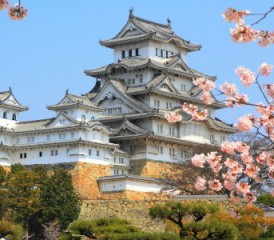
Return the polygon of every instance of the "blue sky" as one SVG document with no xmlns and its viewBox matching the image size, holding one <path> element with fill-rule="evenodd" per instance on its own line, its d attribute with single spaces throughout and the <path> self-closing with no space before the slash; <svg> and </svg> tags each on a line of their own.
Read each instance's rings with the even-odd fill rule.
<svg viewBox="0 0 274 240">
<path fill-rule="evenodd" d="M 217 85 L 225 81 L 233 82 L 240 86 L 239 81 L 234 73 L 235 68 L 240 65 L 248 67 L 255 71 L 262 62 L 274 63 L 274 46 L 263 48 L 254 43 L 244 44 L 235 44 L 230 38 L 229 29 L 235 26 L 224 21 L 221 15 L 226 8 L 231 6 L 237 9 L 248 9 L 252 12 L 260 13 L 269 10 L 272 1 L 238 0 L 194 0 L 190 1 L 180 0 L 102 0 L 98 1 L 84 0 L 75 1 L 61 0 L 56 1 L 50 0 L 44 1 L 22 0 L 22 4 L 30 10 L 26 19 L 22 21 L 13 21 L 8 18 L 6 11 L 0 11 L 0 41 L 1 45 L 0 66 L 0 91 L 4 91 L 11 87 L 18 100 L 24 105 L 30 106 L 30 110 L 21 115 L 21 120 L 28 120 L 52 117 L 54 113 L 44 108 L 48 105 L 56 104 L 64 95 L 67 88 L 72 93 L 79 94 L 88 92 L 95 83 L 95 79 L 85 76 L 84 70 L 96 68 L 111 63 L 113 59 L 112 50 L 101 46 L 97 41 L 111 38 L 123 27 L 128 18 L 128 10 L 133 6 L 135 15 L 143 18 L 162 23 L 166 23 L 167 16 L 171 19 L 172 29 L 180 36 L 192 42 L 203 46 L 201 51 L 190 53 L 188 59 L 189 66 L 210 75 L 218 76 Z M 235 122 L 237 118 L 243 114 L 243 109 L 219 110 L 217 116 L 230 123 Z M 259 25 L 258 29 L 272 29 L 274 20 L 274 13 Z M 259 102 L 258 93 L 254 87 L 248 89 L 241 88 L 241 92 L 247 92 L 252 100 Z M 246 21 L 251 23 L 258 18 L 252 17 Z M 273 77 L 262 81 L 273 82 Z"/>
</svg>

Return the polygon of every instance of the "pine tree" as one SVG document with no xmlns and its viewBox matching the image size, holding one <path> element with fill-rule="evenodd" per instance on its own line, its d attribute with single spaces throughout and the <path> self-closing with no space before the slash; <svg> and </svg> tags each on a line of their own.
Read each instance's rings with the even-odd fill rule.
<svg viewBox="0 0 274 240">
<path fill-rule="evenodd" d="M 72 178 L 66 170 L 60 169 L 62 170 L 55 170 L 53 175 L 49 179 L 49 180 L 45 182 L 42 189 L 41 198 L 41 202 L 43 210 L 43 222 L 46 223 L 57 220 L 60 225 L 62 229 L 65 229 L 72 221 L 78 217 L 79 211 L 78 201 L 78 197 L 74 191 L 72 184 Z"/>
</svg>

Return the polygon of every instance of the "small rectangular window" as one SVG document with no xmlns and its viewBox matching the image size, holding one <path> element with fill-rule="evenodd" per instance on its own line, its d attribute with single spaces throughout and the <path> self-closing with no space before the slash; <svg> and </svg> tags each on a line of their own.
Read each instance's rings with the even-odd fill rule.
<svg viewBox="0 0 274 240">
<path fill-rule="evenodd" d="M 98 149 L 96 152 L 96 156 L 100 156 L 100 151 Z"/>
<path fill-rule="evenodd" d="M 27 158 L 27 153 L 24 153 L 24 158 Z"/>
<path fill-rule="evenodd" d="M 114 169 L 116 170 L 114 170 L 114 175 L 119 175 L 119 170 Z"/>
<path fill-rule="evenodd" d="M 164 55 L 164 50 L 161 50 L 161 57 L 165 56 Z"/>
<path fill-rule="evenodd" d="M 123 49 L 122 54 L 122 58 L 125 58 L 125 51 Z"/>
<path fill-rule="evenodd" d="M 155 55 L 158 56 L 158 48 L 156 48 L 156 50 Z"/>
<path fill-rule="evenodd" d="M 130 49 L 129 52 L 129 57 L 132 57 L 132 49 Z"/>
<path fill-rule="evenodd" d="M 184 91 L 185 93 L 186 89 L 186 84 L 181 84 L 181 91 Z"/>
<path fill-rule="evenodd" d="M 136 149 L 136 145 L 131 145 L 130 148 L 130 153 L 133 154 L 135 153 Z"/>
<path fill-rule="evenodd" d="M 58 154 L 58 150 L 55 150 L 55 156 L 59 155 Z"/>
<path fill-rule="evenodd" d="M 124 164 L 124 158 L 119 158 L 119 162 L 120 164 Z"/>
<path fill-rule="evenodd" d="M 42 152 L 40 150 L 39 155 L 39 157 L 42 157 Z"/>
<path fill-rule="evenodd" d="M 128 84 L 131 84 L 131 79 L 128 79 Z"/>
<path fill-rule="evenodd" d="M 132 79 L 132 84 L 135 84 L 135 79 Z"/>
<path fill-rule="evenodd" d="M 162 156 L 163 152 L 163 147 L 161 146 L 159 147 L 158 148 L 158 154 L 161 154 Z"/>
<path fill-rule="evenodd" d="M 51 150 L 51 156 L 54 156 L 54 152 L 55 151 Z"/>
<path fill-rule="evenodd" d="M 139 56 L 139 48 L 136 48 L 135 51 L 135 55 L 138 56 Z"/>
<path fill-rule="evenodd" d="M 170 156 L 174 156 L 175 154 L 175 149 L 173 148 L 169 148 L 169 154 Z"/>
<path fill-rule="evenodd" d="M 168 51 L 166 51 L 166 58 L 168 58 Z"/>
<path fill-rule="evenodd" d="M 90 148 L 88 151 L 89 156 L 90 155 L 92 155 L 92 150 Z"/>
<path fill-rule="evenodd" d="M 20 154 L 20 159 L 24 158 L 23 157 L 23 154 L 21 152 Z"/>
</svg>

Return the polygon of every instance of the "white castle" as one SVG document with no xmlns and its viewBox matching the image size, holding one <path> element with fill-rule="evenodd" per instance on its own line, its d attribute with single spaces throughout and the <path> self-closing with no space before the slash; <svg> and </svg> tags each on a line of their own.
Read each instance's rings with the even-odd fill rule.
<svg viewBox="0 0 274 240">
<path fill-rule="evenodd" d="M 186 62 L 188 52 L 198 51 L 202 46 L 193 44 L 176 35 L 172 30 L 170 20 L 165 24 L 156 23 L 134 16 L 130 9 L 129 19 L 120 32 L 110 40 L 100 41 L 101 45 L 113 49 L 114 53 L 114 62 L 106 66 L 92 70 L 86 70 L 85 74 L 97 79 L 95 86 L 92 90 L 81 96 L 74 95 L 67 91 L 65 95 L 57 104 L 48 106 L 48 110 L 55 111 L 54 118 L 31 121 L 20 121 L 19 113 L 28 110 L 28 107 L 22 106 L 17 100 L 10 89 L 0 93 L 0 164 L 6 166 L 18 163 L 25 165 L 83 162 L 98 165 L 109 166 L 109 174 L 105 176 L 96 176 L 100 192 L 123 191 L 127 190 L 143 192 L 159 192 L 163 184 L 156 179 L 160 172 L 155 166 L 160 166 L 164 169 L 166 165 L 186 160 L 188 150 L 192 147 L 202 144 L 218 146 L 222 142 L 227 140 L 228 135 L 236 131 L 232 126 L 223 122 L 215 117 L 215 110 L 226 107 L 217 100 L 210 106 L 204 104 L 200 99 L 201 90 L 193 84 L 192 80 L 203 76 L 215 82 L 215 77 L 205 75 L 189 67 Z M 200 109 L 208 109 L 209 115 L 206 120 L 202 122 L 195 121 L 188 115 L 182 113 L 183 118 L 182 122 L 171 124 L 166 121 L 164 114 L 179 108 L 184 102 L 196 104 Z"/>
</svg>

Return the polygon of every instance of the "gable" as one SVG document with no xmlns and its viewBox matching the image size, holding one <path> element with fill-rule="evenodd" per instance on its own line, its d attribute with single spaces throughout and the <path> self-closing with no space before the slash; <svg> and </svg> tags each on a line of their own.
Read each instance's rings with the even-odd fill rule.
<svg viewBox="0 0 274 240">
<path fill-rule="evenodd" d="M 119 136 L 133 135 L 136 134 L 136 133 L 126 128 L 121 128 L 119 132 L 116 134 Z"/>
<path fill-rule="evenodd" d="M 139 105 L 134 103 L 132 99 L 130 97 L 123 93 L 124 89 L 119 90 L 119 91 L 115 88 L 109 80 L 93 100 L 100 107 L 105 108 L 105 112 L 107 109 L 122 108 L 122 112 L 120 113 L 131 113 L 142 112 L 143 110 Z M 106 113 L 109 114 L 119 114 L 118 110 L 117 109 L 117 113 Z M 119 88 L 123 86 L 119 84 Z"/>
<path fill-rule="evenodd" d="M 46 127 L 64 127 L 68 126 L 75 125 L 75 122 L 74 122 L 66 117 L 64 116 L 66 115 L 60 114 Z"/>
<path fill-rule="evenodd" d="M 3 101 L 3 103 L 8 104 L 6 105 L 11 105 L 20 106 L 20 105 L 15 98 L 14 98 L 11 94 L 8 98 Z"/>
<path fill-rule="evenodd" d="M 129 20 L 123 28 L 114 38 L 121 38 L 123 37 L 137 35 L 143 34 L 146 32 L 144 32 L 133 23 Z"/>
<path fill-rule="evenodd" d="M 64 97 L 59 103 L 59 105 L 63 105 L 67 104 L 76 103 L 67 97 Z"/>
</svg>

